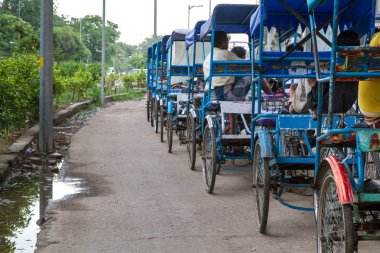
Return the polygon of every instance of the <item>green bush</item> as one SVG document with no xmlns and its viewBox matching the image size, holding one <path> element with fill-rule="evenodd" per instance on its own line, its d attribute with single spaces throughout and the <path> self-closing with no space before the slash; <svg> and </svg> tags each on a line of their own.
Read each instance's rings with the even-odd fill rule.
<svg viewBox="0 0 380 253">
<path fill-rule="evenodd" d="M 39 86 L 40 82 L 39 77 L 39 61 L 37 55 L 26 55 L 18 55 L 5 59 L 0 59 L 0 135 L 4 136 L 8 131 L 17 129 L 26 125 L 26 123 L 34 122 L 38 119 L 39 93 Z"/>
</svg>

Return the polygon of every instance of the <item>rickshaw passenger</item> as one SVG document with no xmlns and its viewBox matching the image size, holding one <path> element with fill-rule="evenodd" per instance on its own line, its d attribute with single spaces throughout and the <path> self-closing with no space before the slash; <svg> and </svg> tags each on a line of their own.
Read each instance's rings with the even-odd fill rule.
<svg viewBox="0 0 380 253">
<path fill-rule="evenodd" d="M 375 128 L 380 128 L 380 78 L 372 78 L 367 81 L 360 81 L 359 84 L 358 101 L 360 110 L 365 117 L 365 120 L 367 124 Z M 380 47 L 380 30 L 377 30 L 370 42 L 370 46 L 375 47 Z"/>
<path fill-rule="evenodd" d="M 219 76 L 217 77 L 213 77 L 211 90 L 212 88 L 211 96 L 221 101 L 244 101 L 247 94 L 251 86 L 251 77 L 243 77 L 223 76 Z M 214 52 L 213 57 L 215 61 L 236 60 L 242 60 L 236 54 L 228 50 L 228 37 L 226 33 L 222 31 L 216 31 L 214 41 Z M 209 77 L 210 73 L 210 53 L 206 58 L 203 64 L 204 75 L 205 79 Z M 208 85 L 206 85 L 205 90 L 208 91 Z"/>
<path fill-rule="evenodd" d="M 246 51 L 243 47 L 237 46 L 235 46 L 235 47 L 231 49 L 231 52 L 235 53 L 235 55 L 241 59 L 245 59 L 246 57 Z"/>
<path fill-rule="evenodd" d="M 310 112 L 315 113 L 318 103 L 318 86 L 316 80 L 308 78 L 301 87 L 294 90 L 290 89 L 290 97 L 289 101 L 292 102 L 289 108 L 289 113 L 308 113 Z M 335 97 L 333 113 L 345 113 L 351 108 L 357 98 L 358 82 L 356 81 L 337 81 L 335 84 Z M 349 30 L 347 30 L 340 33 L 337 38 L 337 46 L 360 46 L 360 40 L 356 32 Z M 328 107 L 328 85 L 324 85 L 323 98 L 322 113 L 327 113 Z"/>
</svg>

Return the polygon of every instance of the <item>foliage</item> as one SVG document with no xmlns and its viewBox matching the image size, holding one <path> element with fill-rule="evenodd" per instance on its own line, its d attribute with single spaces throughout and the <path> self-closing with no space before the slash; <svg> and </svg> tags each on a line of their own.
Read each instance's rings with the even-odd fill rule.
<svg viewBox="0 0 380 253">
<path fill-rule="evenodd" d="M 112 73 L 108 75 L 107 74 L 105 82 L 106 86 L 106 89 L 115 89 L 116 87 L 117 82 L 119 78 L 117 74 Z"/>
<path fill-rule="evenodd" d="M 122 83 L 125 89 L 129 90 L 133 88 L 133 84 L 136 80 L 135 75 L 133 74 L 125 74 L 124 76 L 123 74 L 121 78 L 122 82 Z"/>
<path fill-rule="evenodd" d="M 70 26 L 63 26 L 54 28 L 54 60 L 59 62 L 62 61 L 86 61 L 91 57 L 91 53 L 87 47 L 83 44 L 81 42 L 79 38 L 79 34 L 74 32 Z"/>
<path fill-rule="evenodd" d="M 0 60 L 0 135 L 4 135 L 8 131 L 24 126 L 26 121 L 35 121 L 38 117 L 39 91 L 39 65 L 38 56 L 34 55 L 20 55 Z"/>
<path fill-rule="evenodd" d="M 145 68 L 146 62 L 146 58 L 142 55 L 144 54 L 133 54 L 128 60 L 128 64 L 134 69 L 138 69 Z"/>
<path fill-rule="evenodd" d="M 92 61 L 99 62 L 101 61 L 102 35 L 102 17 L 95 15 L 88 15 L 81 19 L 72 19 L 72 25 L 74 30 L 79 32 L 82 26 L 82 38 L 85 44 L 90 51 L 92 56 Z M 115 53 L 115 49 L 114 45 L 120 36 L 120 32 L 118 30 L 118 25 L 111 22 L 107 20 L 106 31 L 106 42 L 107 46 L 106 51 L 106 58 L 107 62 L 111 62 L 111 58 Z"/>
<path fill-rule="evenodd" d="M 40 0 L 3 0 L 0 9 L 0 13 L 5 14 L 9 14 L 21 18 L 28 23 L 34 28 L 34 30 L 38 31 L 40 26 Z"/>
<path fill-rule="evenodd" d="M 11 56 L 12 52 L 23 53 L 35 53 L 38 47 L 38 38 L 31 25 L 19 18 L 11 15 L 6 14 L 2 14 L 0 17 L 0 51 L 3 56 Z"/>
</svg>

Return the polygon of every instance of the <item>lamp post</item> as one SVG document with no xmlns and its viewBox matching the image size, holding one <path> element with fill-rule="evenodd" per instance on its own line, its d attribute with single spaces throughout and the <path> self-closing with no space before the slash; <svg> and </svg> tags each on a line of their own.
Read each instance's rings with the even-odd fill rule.
<svg viewBox="0 0 380 253">
<path fill-rule="evenodd" d="M 105 71 L 106 65 L 105 61 L 106 55 L 105 49 L 106 51 L 106 23 L 105 16 L 106 0 L 103 0 L 103 14 L 102 37 L 102 55 L 101 59 L 102 63 L 102 69 L 101 88 L 101 104 L 104 105 L 105 103 L 105 90 L 104 92 L 105 84 Z"/>
<path fill-rule="evenodd" d="M 203 5 L 189 5 L 188 8 L 188 29 L 190 29 L 190 11 L 192 8 L 199 7 L 203 7 Z"/>
<path fill-rule="evenodd" d="M 154 0 L 154 32 L 153 37 L 155 41 L 157 38 L 157 0 Z"/>
<path fill-rule="evenodd" d="M 211 16 L 211 0 L 209 0 L 209 16 Z"/>
</svg>

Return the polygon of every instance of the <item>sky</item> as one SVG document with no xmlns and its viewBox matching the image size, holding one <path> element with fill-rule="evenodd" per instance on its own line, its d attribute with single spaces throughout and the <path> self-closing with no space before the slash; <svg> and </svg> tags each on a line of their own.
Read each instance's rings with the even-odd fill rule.
<svg viewBox="0 0 380 253">
<path fill-rule="evenodd" d="M 106 19 L 119 25 L 119 29 L 121 33 L 120 41 L 130 44 L 137 44 L 141 42 L 147 37 L 153 36 L 154 24 L 154 0 L 106 0 Z M 187 29 L 188 23 L 188 5 L 203 5 L 203 7 L 192 8 L 190 12 L 190 29 L 194 27 L 195 23 L 200 20 L 206 20 L 209 16 L 209 4 L 210 0 L 157 0 L 157 35 L 164 35 L 169 34 L 176 29 Z M 102 15 L 102 10 L 103 0 L 58 0 L 58 14 L 78 18 L 84 17 L 86 15 Z M 255 4 L 257 0 L 240 0 L 236 1 L 230 0 L 211 0 L 212 9 L 216 4 L 225 3 Z"/>
</svg>

